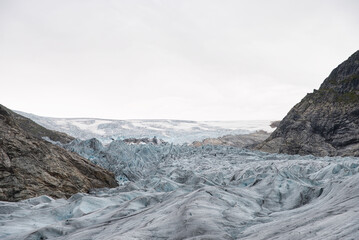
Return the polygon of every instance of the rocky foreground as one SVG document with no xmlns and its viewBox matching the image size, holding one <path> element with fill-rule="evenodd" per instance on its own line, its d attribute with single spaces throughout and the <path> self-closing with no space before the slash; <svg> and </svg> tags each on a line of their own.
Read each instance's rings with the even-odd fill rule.
<svg viewBox="0 0 359 240">
<path fill-rule="evenodd" d="M 301 102 L 294 106 L 267 140 L 258 146 L 258 150 L 269 152 L 306 155 L 311 154 L 318 156 L 359 156 L 359 50 L 332 71 L 328 78 L 323 82 L 319 89 L 309 94 L 303 98 Z"/>
<path fill-rule="evenodd" d="M 80 192 L 86 192 L 94 188 L 113 187 L 118 186 L 112 173 L 97 166 L 75 153 L 68 152 L 64 149 L 54 145 L 41 139 L 43 137 L 62 142 L 67 142 L 73 138 L 64 134 L 60 134 L 43 128 L 30 120 L 19 116 L 10 110 L 0 104 L 0 200 L 5 201 L 16 201 L 37 196 L 46 195 L 56 198 L 69 197 L 73 194 Z"/>
</svg>

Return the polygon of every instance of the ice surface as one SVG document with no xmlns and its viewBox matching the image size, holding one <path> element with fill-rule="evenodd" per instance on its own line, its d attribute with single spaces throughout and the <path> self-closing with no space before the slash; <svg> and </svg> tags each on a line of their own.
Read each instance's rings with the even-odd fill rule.
<svg viewBox="0 0 359 240">
<path fill-rule="evenodd" d="M 112 122 L 108 120 L 104 120 L 96 119 L 94 120 L 75 121 L 72 121 L 72 124 L 82 130 L 87 130 L 95 134 L 102 135 L 100 134 L 105 134 L 105 132 L 103 129 L 99 128 L 100 125 L 105 124 L 111 123 Z M 61 122 L 60 123 L 61 125 Z"/>
<path fill-rule="evenodd" d="M 121 184 L 119 188 L 95 190 L 88 194 L 76 194 L 67 200 L 61 199 L 56 200 L 43 196 L 16 203 L 0 202 L 0 239 L 100 239 L 298 239 L 359 239 L 359 174 L 359 158 L 318 158 L 311 156 L 293 156 L 262 153 L 230 147 L 206 146 L 197 148 L 184 145 L 128 145 L 119 140 L 105 146 L 95 139 L 85 141 L 76 140 L 66 147 L 115 172 Z"/>
<path fill-rule="evenodd" d="M 191 143 L 194 141 L 200 141 L 206 138 L 215 138 L 230 134 L 245 134 L 253 132 L 257 130 L 263 130 L 270 132 L 274 130 L 268 125 L 272 122 L 268 120 L 246 121 L 197 121 L 175 120 L 162 119 L 158 120 L 117 120 L 105 119 L 83 118 L 53 118 L 37 116 L 32 114 L 16 111 L 18 113 L 33 120 L 37 123 L 49 129 L 67 133 L 72 136 L 83 140 L 93 138 L 98 138 L 101 142 L 106 143 L 113 139 L 136 138 L 151 138 L 155 136 L 160 139 L 176 144 Z"/>
</svg>

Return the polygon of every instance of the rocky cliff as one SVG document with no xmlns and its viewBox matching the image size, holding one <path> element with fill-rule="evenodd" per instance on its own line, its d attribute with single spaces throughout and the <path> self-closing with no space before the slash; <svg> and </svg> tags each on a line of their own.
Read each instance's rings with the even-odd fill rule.
<svg viewBox="0 0 359 240">
<path fill-rule="evenodd" d="M 46 137 L 50 140 L 55 142 L 59 142 L 63 144 L 69 143 L 70 142 L 75 139 L 75 138 L 64 133 L 56 131 L 50 130 L 36 123 L 32 120 L 21 115 L 11 111 L 11 114 L 14 119 L 19 127 L 29 134 L 36 138 L 41 139 L 45 138 Z"/>
<path fill-rule="evenodd" d="M 32 121 L 31 126 L 26 125 L 23 118 L 19 120 L 18 116 L 10 110 L 0 105 L 0 200 L 7 201 L 16 201 L 41 195 L 48 195 L 57 198 L 64 197 L 68 197 L 77 192 L 86 192 L 93 188 L 112 187 L 117 186 L 113 174 L 91 163 L 85 159 L 74 153 L 71 153 L 59 147 L 40 139 L 36 129 L 42 128 Z M 65 142 L 67 137 L 64 135 L 57 140 Z M 25 129 L 32 129 L 27 131 Z"/>
<path fill-rule="evenodd" d="M 294 106 L 280 123 L 277 129 L 273 132 L 269 138 L 259 145 L 257 149 L 264 151 L 281 153 L 305 155 L 310 154 L 318 156 L 359 156 L 359 51 L 357 51 L 345 61 L 332 71 L 330 75 L 326 78 L 318 90 L 306 95 L 301 102 Z"/>
</svg>

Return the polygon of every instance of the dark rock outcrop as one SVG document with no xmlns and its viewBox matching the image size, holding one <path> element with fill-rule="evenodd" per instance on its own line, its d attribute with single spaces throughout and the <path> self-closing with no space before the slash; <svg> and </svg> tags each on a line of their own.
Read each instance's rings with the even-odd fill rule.
<svg viewBox="0 0 359 240">
<path fill-rule="evenodd" d="M 166 144 L 168 143 L 161 139 L 156 138 L 158 137 L 153 137 L 152 139 L 148 138 L 129 138 L 122 140 L 126 143 L 131 144 L 152 144 L 157 145 L 162 144 Z"/>
<path fill-rule="evenodd" d="M 93 164 L 87 160 L 74 153 L 70 153 L 64 149 L 40 139 L 41 135 L 37 135 L 36 129 L 42 129 L 36 123 L 30 122 L 30 127 L 25 124 L 28 120 L 21 119 L 12 111 L 0 105 L 0 200 L 5 201 L 16 201 L 41 195 L 48 195 L 55 198 L 68 197 L 77 192 L 87 192 L 92 188 L 113 187 L 117 186 L 115 179 L 113 174 Z M 60 137 L 59 141 L 66 140 Z"/>
<path fill-rule="evenodd" d="M 359 156 L 359 50 L 350 57 L 331 72 L 331 74 L 327 77 L 318 90 L 306 95 L 299 103 L 292 108 L 284 119 L 280 123 L 276 130 L 272 133 L 270 137 L 256 148 L 260 150 L 270 152 L 305 155 L 310 154 L 318 156 Z"/>
<path fill-rule="evenodd" d="M 50 130 L 36 123 L 32 120 L 14 112 L 11 112 L 12 115 L 19 127 L 29 134 L 39 139 L 42 139 L 46 137 L 50 140 L 55 142 L 59 142 L 63 144 L 69 143 L 70 142 L 75 139 L 75 138 L 64 133 L 56 131 Z"/>
<path fill-rule="evenodd" d="M 270 127 L 273 128 L 277 128 L 279 126 L 280 122 L 281 121 L 273 121 L 270 123 Z"/>
</svg>

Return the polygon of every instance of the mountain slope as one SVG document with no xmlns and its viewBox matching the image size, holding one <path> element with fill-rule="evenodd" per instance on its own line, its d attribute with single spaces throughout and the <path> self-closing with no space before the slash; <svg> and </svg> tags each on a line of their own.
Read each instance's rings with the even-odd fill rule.
<svg viewBox="0 0 359 240">
<path fill-rule="evenodd" d="M 12 115 L 20 128 L 21 128 L 28 133 L 35 137 L 39 139 L 46 137 L 53 141 L 63 143 L 63 144 L 68 143 L 75 139 L 75 138 L 66 134 L 62 132 L 50 130 L 34 122 L 34 121 L 19 114 L 12 112 Z"/>
<path fill-rule="evenodd" d="M 15 113 L 0 104 L 0 200 L 9 201 L 14 201 L 42 195 L 47 195 L 58 198 L 61 197 L 68 197 L 77 192 L 86 192 L 93 188 L 112 187 L 117 185 L 113 175 L 107 171 L 91 163 L 85 159 L 74 153 L 71 153 L 61 148 L 42 140 L 39 140 L 36 133 L 34 137 L 34 129 L 42 129 L 33 122 L 30 127 L 26 125 L 24 119 L 19 120 Z M 29 132 L 25 131 L 28 127 L 33 129 Z"/>
<path fill-rule="evenodd" d="M 294 106 L 287 115 L 280 123 L 277 129 L 272 133 L 270 137 L 257 148 L 262 151 L 303 155 L 308 154 L 312 154 L 318 156 L 359 156 L 359 50 L 336 68 L 332 72 L 325 80 L 322 84 L 319 89 L 309 94 L 303 98 L 301 102 Z"/>
</svg>

